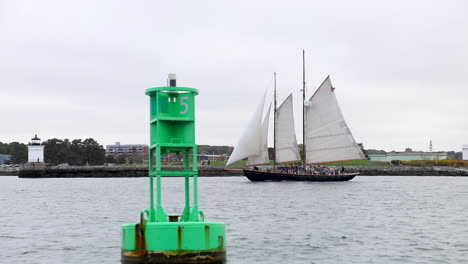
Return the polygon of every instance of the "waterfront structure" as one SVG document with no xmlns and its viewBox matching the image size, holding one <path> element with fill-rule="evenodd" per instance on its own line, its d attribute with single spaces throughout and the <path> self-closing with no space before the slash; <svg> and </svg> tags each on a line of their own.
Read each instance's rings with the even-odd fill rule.
<svg viewBox="0 0 468 264">
<path fill-rule="evenodd" d="M 205 154 L 198 154 L 198 159 L 201 161 L 209 161 L 207 160 L 214 161 L 225 161 L 228 156 L 224 154 L 223 155 L 219 155 L 211 154 L 213 155 Z"/>
<path fill-rule="evenodd" d="M 8 155 L 0 154 L 0 165 L 4 165 L 6 162 L 11 161 L 11 155 Z"/>
<path fill-rule="evenodd" d="M 44 145 L 41 145 L 41 139 L 37 137 L 37 133 L 34 138 L 32 138 L 30 143 L 28 145 L 28 162 L 31 163 L 43 163 L 44 161 Z"/>
<path fill-rule="evenodd" d="M 120 142 L 116 142 L 116 144 L 112 145 L 106 145 L 106 154 L 115 156 L 124 155 L 132 156 L 135 155 L 142 155 L 147 156 L 148 154 L 148 145 L 144 144 L 120 144 Z"/>
<path fill-rule="evenodd" d="M 197 89 L 185 87 L 176 87 L 175 76 L 170 75 L 168 87 L 155 87 L 147 89 L 146 93 L 150 98 L 150 118 L 149 181 L 150 185 L 149 208 L 141 211 L 139 223 L 130 223 L 122 225 L 122 242 L 121 247 L 122 263 L 213 263 L 222 264 L 226 262 L 225 224 L 221 222 L 205 222 L 203 212 L 199 209 L 198 200 L 198 176 L 197 151 L 198 147 L 195 143 L 195 97 L 198 93 Z M 185 183 L 185 207 L 180 215 L 168 215 L 162 206 L 162 176 L 184 177 Z M 169 153 L 178 153 L 183 155 L 184 163 L 183 170 L 166 170 L 162 168 L 162 156 Z M 154 178 L 156 178 L 156 204 L 155 201 Z M 193 189 L 190 188 L 190 179 L 193 180 Z M 193 198 L 193 204 L 191 207 L 191 193 Z M 192 153 L 192 160 L 188 157 Z"/>
<path fill-rule="evenodd" d="M 468 144 L 464 144 L 466 145 L 462 145 L 463 154 L 462 159 L 464 160 L 468 160 Z"/>
<path fill-rule="evenodd" d="M 408 147 L 404 152 L 397 152 L 393 151 L 385 154 L 370 154 L 368 155 L 371 161 L 387 162 L 391 162 L 393 160 L 407 161 L 414 160 L 444 160 L 448 159 L 448 154 L 445 152 L 430 152 L 414 151 Z"/>
</svg>

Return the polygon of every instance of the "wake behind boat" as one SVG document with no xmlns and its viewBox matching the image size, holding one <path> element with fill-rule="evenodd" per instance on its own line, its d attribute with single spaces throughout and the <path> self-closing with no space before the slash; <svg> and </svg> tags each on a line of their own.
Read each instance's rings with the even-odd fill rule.
<svg viewBox="0 0 468 264">
<path fill-rule="evenodd" d="M 305 99 L 305 57 L 303 52 L 303 131 L 304 153 L 302 160 L 299 153 L 294 125 L 292 94 L 290 94 L 280 107 L 276 108 L 276 72 L 275 76 L 274 109 L 274 157 L 272 170 L 243 169 L 244 175 L 252 181 L 347 181 L 352 179 L 360 173 L 344 173 L 336 174 L 307 172 L 306 166 L 311 165 L 364 159 L 365 157 L 352 135 L 345 121 L 335 95 L 335 89 L 331 83 L 330 77 L 326 78 L 309 100 Z M 264 95 L 246 129 L 239 140 L 230 157 L 226 166 L 243 159 L 247 158 L 246 166 L 269 165 L 268 146 L 268 128 L 271 105 L 262 121 L 265 99 Z M 302 172 L 286 173 L 276 169 L 276 164 L 296 163 L 295 162 L 302 161 Z"/>
</svg>

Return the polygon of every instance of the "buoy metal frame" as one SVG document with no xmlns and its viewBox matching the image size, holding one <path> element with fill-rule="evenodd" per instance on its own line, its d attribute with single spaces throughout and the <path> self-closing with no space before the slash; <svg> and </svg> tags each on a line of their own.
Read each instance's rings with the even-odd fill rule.
<svg viewBox="0 0 468 264">
<path fill-rule="evenodd" d="M 197 146 L 195 142 L 195 96 L 199 94 L 197 89 L 186 87 L 179 87 L 173 86 L 147 88 L 146 93 L 150 98 L 150 132 L 149 163 L 150 201 L 149 209 L 145 209 L 141 211 L 139 223 L 122 224 L 122 243 L 121 248 L 122 254 L 121 263 L 201 263 L 220 264 L 226 262 L 226 247 L 225 224 L 221 222 L 205 222 L 203 213 L 198 207 L 198 185 Z M 162 205 L 162 176 L 185 177 L 185 206 L 180 216 L 168 216 Z M 161 159 L 163 155 L 170 153 L 184 154 L 184 169 L 177 171 L 162 170 Z M 193 207 L 190 203 L 190 178 L 193 178 Z M 154 178 L 156 178 L 156 205 L 154 201 Z M 192 154 L 192 163 L 190 167 L 190 150 Z"/>
</svg>

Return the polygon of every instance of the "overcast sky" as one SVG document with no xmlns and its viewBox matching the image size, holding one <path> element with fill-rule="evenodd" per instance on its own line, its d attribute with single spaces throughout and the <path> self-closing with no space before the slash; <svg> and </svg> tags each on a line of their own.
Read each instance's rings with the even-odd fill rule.
<svg viewBox="0 0 468 264">
<path fill-rule="evenodd" d="M 357 142 L 362 142 L 367 149 L 402 150 L 407 147 L 428 152 L 430 139 L 437 151 L 452 150 L 461 151 L 461 144 L 468 144 L 468 1 L 251 1 L 17 1 L 0 1 L 0 142 L 27 142 L 37 133 L 43 140 L 53 138 L 94 138 L 103 145 L 116 143 L 149 143 L 149 101 L 144 92 L 148 87 L 165 86 L 168 73 L 177 73 L 178 85 L 197 88 L 201 92 L 197 97 L 197 144 L 235 145 L 265 89 L 273 90 L 273 72 L 277 71 L 279 100 L 285 99 L 291 91 L 298 106 L 295 111 L 298 140 L 302 142 L 301 120 L 302 48 L 306 51 L 307 97 L 311 95 L 329 73 L 346 120 Z"/>
</svg>

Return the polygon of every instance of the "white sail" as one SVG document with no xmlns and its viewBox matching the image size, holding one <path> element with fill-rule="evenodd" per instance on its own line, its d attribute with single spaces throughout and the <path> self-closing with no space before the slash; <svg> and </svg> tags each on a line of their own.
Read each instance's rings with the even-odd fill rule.
<svg viewBox="0 0 468 264">
<path fill-rule="evenodd" d="M 329 77 L 327 77 L 309 101 L 310 105 L 306 107 L 305 142 L 306 140 L 306 163 L 309 164 L 323 163 L 337 161 L 356 160 L 365 158 L 360 148 L 355 141 L 344 119 L 338 103 Z"/>
<path fill-rule="evenodd" d="M 226 165 L 227 166 L 237 161 L 253 156 L 260 155 L 262 151 L 261 146 L 261 135 L 262 129 L 261 129 L 263 109 L 264 107 L 265 99 L 266 91 L 264 95 L 261 100 L 248 125 L 242 134 L 228 161 Z"/>
<path fill-rule="evenodd" d="M 261 153 L 258 155 L 253 156 L 249 156 L 246 165 L 248 166 L 269 164 L 268 145 L 268 133 L 269 121 L 271 105 L 270 103 L 266 116 L 264 118 L 261 129 L 261 137 L 260 141 L 261 143 Z"/>
<path fill-rule="evenodd" d="M 276 111 L 275 122 L 276 127 L 275 130 L 275 139 L 276 163 L 282 163 L 296 161 L 301 160 L 297 143 L 294 123 L 292 94 L 291 93 Z"/>
</svg>

